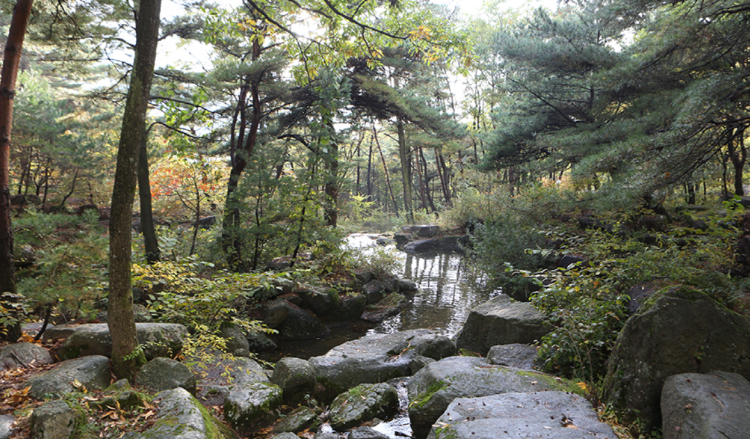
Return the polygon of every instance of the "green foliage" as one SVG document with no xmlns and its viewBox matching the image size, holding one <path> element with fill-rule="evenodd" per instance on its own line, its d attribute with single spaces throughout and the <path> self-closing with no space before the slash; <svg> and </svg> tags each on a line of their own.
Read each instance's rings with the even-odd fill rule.
<svg viewBox="0 0 750 439">
<path fill-rule="evenodd" d="M 376 277 L 382 279 L 392 277 L 401 267 L 398 254 L 395 250 L 377 246 L 379 247 L 369 248 L 365 251 L 354 253 L 353 258 L 353 266 L 360 271 L 372 271 Z"/>
<path fill-rule="evenodd" d="M 59 214 L 45 215 L 30 211 L 14 223 L 16 230 L 16 245 L 20 248 L 29 247 L 36 256 L 36 262 L 28 268 L 19 270 L 17 286 L 18 292 L 26 298 L 29 307 L 43 313 L 49 308 L 63 319 L 86 317 L 93 313 L 93 304 L 102 294 L 105 284 L 105 275 L 107 264 L 107 238 L 98 224 L 97 215 L 89 210 L 83 217 Z"/>
<path fill-rule="evenodd" d="M 218 328 L 221 323 L 227 321 L 242 321 L 247 307 L 276 294 L 276 282 L 284 276 L 272 273 L 238 273 L 225 270 L 215 271 L 209 270 L 213 264 L 200 261 L 194 256 L 178 262 L 166 261 L 150 265 L 133 264 L 133 285 L 142 288 L 154 299 L 149 308 L 157 320 L 173 323 L 181 323 L 193 328 L 202 325 L 211 328 Z"/>
</svg>

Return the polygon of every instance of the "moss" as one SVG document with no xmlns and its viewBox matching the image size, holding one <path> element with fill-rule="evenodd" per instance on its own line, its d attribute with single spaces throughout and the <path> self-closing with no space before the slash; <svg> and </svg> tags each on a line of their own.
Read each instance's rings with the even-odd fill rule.
<svg viewBox="0 0 750 439">
<path fill-rule="evenodd" d="M 411 403 L 409 407 L 421 408 L 425 406 L 437 392 L 449 386 L 449 384 L 443 381 L 438 380 L 431 384 L 425 393 L 420 397 Z"/>
<path fill-rule="evenodd" d="M 517 370 L 519 371 L 514 371 L 517 375 L 535 379 L 535 380 L 543 382 L 553 390 L 563 391 L 580 395 L 586 397 L 585 391 L 572 380 L 556 377 L 535 372 Z"/>
<path fill-rule="evenodd" d="M 459 354 L 460 356 L 471 357 L 482 357 L 482 355 L 476 352 L 471 351 L 465 348 L 461 348 L 460 350 L 459 348 Z"/>
<path fill-rule="evenodd" d="M 435 435 L 437 439 L 458 439 L 458 437 L 457 433 L 448 427 L 439 427 L 435 429 Z"/>
</svg>

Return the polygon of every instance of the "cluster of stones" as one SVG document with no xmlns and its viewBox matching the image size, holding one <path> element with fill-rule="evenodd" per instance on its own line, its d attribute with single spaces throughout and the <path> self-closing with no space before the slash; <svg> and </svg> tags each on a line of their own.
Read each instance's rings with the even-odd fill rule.
<svg viewBox="0 0 750 439">
<path fill-rule="evenodd" d="M 402 228 L 402 232 L 394 235 L 397 248 L 401 249 L 408 253 L 417 253 L 431 251 L 439 251 L 462 252 L 470 245 L 469 235 L 461 233 L 459 229 L 443 231 L 436 225 L 411 225 Z"/>
</svg>

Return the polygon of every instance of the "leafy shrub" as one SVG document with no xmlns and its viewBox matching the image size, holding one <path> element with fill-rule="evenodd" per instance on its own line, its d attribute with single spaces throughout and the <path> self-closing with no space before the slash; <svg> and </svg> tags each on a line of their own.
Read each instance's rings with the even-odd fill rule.
<svg viewBox="0 0 750 439">
<path fill-rule="evenodd" d="M 26 299 L 28 308 L 44 314 L 51 312 L 55 321 L 86 317 L 94 314 L 93 305 L 101 296 L 106 284 L 106 278 L 108 239 L 99 225 L 97 215 L 89 210 L 84 216 L 61 215 L 45 215 L 30 211 L 14 222 L 16 244 L 16 248 L 31 247 L 37 259 L 29 268 L 18 269 L 17 291 Z"/>
</svg>

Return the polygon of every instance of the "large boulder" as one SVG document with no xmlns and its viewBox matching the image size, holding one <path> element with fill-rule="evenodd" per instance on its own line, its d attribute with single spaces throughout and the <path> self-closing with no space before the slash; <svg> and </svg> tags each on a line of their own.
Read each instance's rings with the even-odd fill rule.
<svg viewBox="0 0 750 439">
<path fill-rule="evenodd" d="M 256 383 L 270 383 L 269 379 L 261 365 L 251 359 L 243 357 L 226 358 L 218 353 L 206 353 L 190 360 L 195 363 L 193 367 L 195 372 L 200 378 L 198 385 L 198 398 L 204 405 L 223 405 L 228 394 L 235 388 L 246 386 Z"/>
<path fill-rule="evenodd" d="M 278 386 L 268 383 L 256 383 L 248 386 L 237 387 L 232 390 L 227 397 L 224 407 L 225 417 L 233 428 L 237 430 L 247 432 L 256 427 L 261 423 L 272 419 L 274 410 L 282 404 L 282 390 Z"/>
<path fill-rule="evenodd" d="M 307 394 L 312 394 L 315 388 L 316 380 L 315 371 L 308 361 L 299 358 L 289 357 L 284 357 L 276 363 L 271 381 L 283 390 L 285 399 L 289 401 L 293 400 L 298 401 Z"/>
<path fill-rule="evenodd" d="M 234 356 L 247 357 L 250 355 L 250 345 L 244 331 L 238 326 L 229 323 L 221 324 L 220 332 L 221 336 L 226 340 L 225 343 L 226 351 Z"/>
<path fill-rule="evenodd" d="M 365 310 L 367 302 L 367 298 L 364 294 L 358 293 L 353 294 L 348 294 L 339 298 L 338 306 L 327 318 L 327 320 L 335 322 L 349 322 L 357 320 Z"/>
<path fill-rule="evenodd" d="M 368 426 L 364 426 L 352 430 L 347 439 L 390 439 L 389 436 L 374 429 Z"/>
<path fill-rule="evenodd" d="M 661 425 L 659 406 L 662 386 L 669 376 L 685 373 L 706 373 L 713 370 L 721 370 L 740 374 L 746 379 L 750 378 L 750 320 L 725 308 L 702 292 L 685 287 L 679 287 L 667 291 L 657 299 L 651 308 L 629 319 L 618 338 L 608 363 L 608 368 L 603 387 L 603 400 L 613 408 L 621 412 L 626 420 L 642 419 L 647 429 Z"/>
<path fill-rule="evenodd" d="M 566 392 L 550 391 L 535 393 L 510 393 L 474 398 L 460 398 L 453 401 L 439 418 L 429 434 L 428 439 L 448 438 L 457 439 L 537 438 L 573 439 L 592 438 L 608 438 L 613 439 L 617 437 L 610 426 L 599 421 L 596 413 L 592 406 L 584 397 Z"/>
<path fill-rule="evenodd" d="M 277 326 L 278 336 L 282 339 L 303 339 L 314 338 L 326 335 L 331 331 L 311 312 L 282 299 L 278 301 L 283 302 L 284 306 L 288 308 L 288 312 L 286 317 L 281 324 Z"/>
<path fill-rule="evenodd" d="M 399 403 L 397 390 L 384 382 L 375 384 L 361 384 L 336 397 L 330 405 L 330 423 L 335 430 L 342 431 L 371 420 L 376 417 L 380 418 L 392 416 L 397 412 Z"/>
<path fill-rule="evenodd" d="M 302 405 L 290 413 L 273 426 L 273 431 L 278 433 L 289 432 L 296 432 L 311 428 L 315 428 L 319 424 L 318 415 L 313 409 Z"/>
<path fill-rule="evenodd" d="M 90 390 L 97 389 L 105 389 L 110 384 L 110 367 L 108 358 L 101 356 L 88 356 L 80 358 L 61 362 L 54 368 L 31 377 L 27 383 L 30 387 L 29 395 L 38 399 L 42 399 L 47 395 L 61 396 L 78 390 L 72 384 L 76 382 Z"/>
<path fill-rule="evenodd" d="M 29 367 L 43 365 L 52 363 L 52 359 L 48 351 L 40 346 L 26 342 L 7 345 L 0 349 L 0 371 L 22 367 L 27 368 Z"/>
<path fill-rule="evenodd" d="M 747 437 L 750 432 L 750 382 L 738 374 L 723 372 L 713 372 L 706 374 L 685 374 L 673 375 L 665 381 L 661 395 L 662 432 L 664 439 L 716 438 L 736 438 Z"/>
<path fill-rule="evenodd" d="M 304 306 L 314 312 L 319 317 L 324 317 L 336 309 L 339 304 L 339 298 L 338 293 L 335 289 L 331 288 L 324 290 L 313 287 L 306 287 L 299 287 L 295 292 L 303 301 Z"/>
<path fill-rule="evenodd" d="M 196 395 L 196 377 L 187 366 L 180 362 L 175 360 L 163 357 L 157 357 L 146 364 L 139 369 L 135 377 L 134 383 L 139 386 L 142 386 L 155 393 L 179 387 L 183 388 L 193 395 Z"/>
<path fill-rule="evenodd" d="M 487 355 L 489 362 L 493 364 L 511 367 L 524 370 L 533 370 L 538 353 L 535 346 L 520 344 L 510 344 L 508 345 L 501 345 L 493 346 L 489 351 Z"/>
<path fill-rule="evenodd" d="M 158 323 L 136 323 L 137 338 L 140 344 L 144 345 L 144 352 L 148 360 L 161 356 L 173 356 L 181 351 L 183 342 L 188 333 L 187 328 L 181 324 Z M 107 324 L 86 324 L 77 326 L 74 332 L 67 337 L 59 354 L 61 359 L 69 359 L 93 355 L 99 355 L 110 356 L 112 349 L 112 344 L 110 332 Z"/>
<path fill-rule="evenodd" d="M 486 355 L 491 347 L 497 345 L 520 343 L 525 344 L 531 344 L 550 332 L 553 327 L 546 321 L 545 316 L 528 303 L 514 302 L 507 295 L 501 294 L 471 310 L 466 322 L 456 338 L 456 344 L 458 348 L 463 348 Z"/>
<path fill-rule="evenodd" d="M 463 235 L 457 236 L 454 235 L 450 236 L 445 236 L 439 239 L 439 249 L 442 251 L 446 251 L 463 252 L 469 242 L 469 238 L 468 235 Z"/>
<path fill-rule="evenodd" d="M 163 391 L 157 394 L 155 400 L 159 410 L 155 424 L 142 435 L 137 434 L 129 437 L 134 439 L 138 438 L 149 439 L 233 439 L 237 437 L 223 424 L 208 412 L 189 392 L 182 388 Z"/>
<path fill-rule="evenodd" d="M 416 438 L 426 437 L 431 427 L 454 399 L 462 397 L 478 397 L 513 392 L 523 393 L 553 390 L 568 390 L 565 382 L 544 374 L 518 370 L 490 364 L 486 359 L 474 357 L 450 357 L 427 365 L 413 376 L 407 387 L 410 402 L 409 415 Z"/>
<path fill-rule="evenodd" d="M 446 337 L 436 335 L 432 331 L 420 329 L 400 332 L 392 334 L 368 336 L 337 346 L 322 356 L 314 357 L 309 360 L 315 371 L 318 382 L 322 383 L 328 391 L 338 394 L 359 384 L 384 382 L 392 378 L 411 375 L 413 363 L 418 359 L 426 357 L 438 360 L 456 353 L 456 348 L 452 341 Z"/>
<path fill-rule="evenodd" d="M 56 400 L 44 404 L 35 409 L 32 413 L 30 421 L 31 437 L 34 439 L 70 439 L 73 435 L 76 425 L 76 418 L 75 413 L 71 407 L 63 400 Z"/>
</svg>

